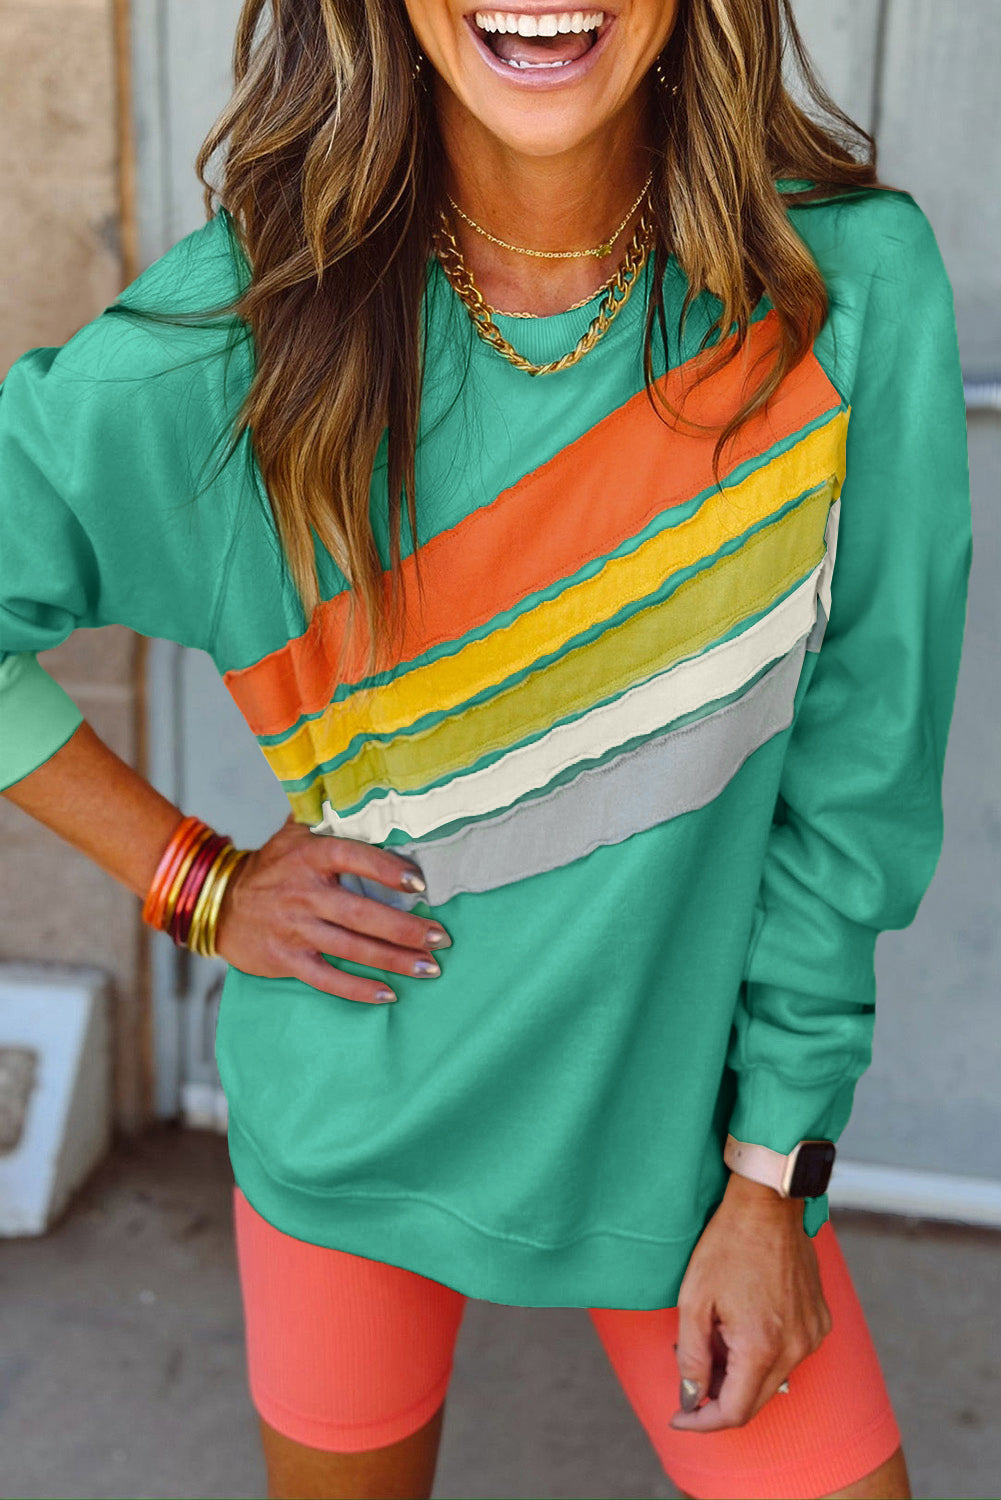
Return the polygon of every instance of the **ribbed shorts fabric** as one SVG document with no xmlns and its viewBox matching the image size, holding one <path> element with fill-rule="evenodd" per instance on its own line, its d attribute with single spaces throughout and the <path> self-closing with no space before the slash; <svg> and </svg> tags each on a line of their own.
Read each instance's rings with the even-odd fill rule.
<svg viewBox="0 0 1001 1500">
<path fill-rule="evenodd" d="M 352 1453 L 387 1446 L 413 1433 L 430 1419 L 447 1395 L 455 1346 L 467 1298 L 454 1289 L 400 1267 L 293 1239 L 266 1222 L 234 1187 L 236 1245 L 244 1310 L 249 1388 L 254 1407 L 269 1425 L 296 1442 L 320 1449 Z M 678 1406 L 677 1307 L 650 1310 L 588 1309 L 594 1328 L 616 1375 L 666 1474 L 678 1488 L 701 1500 L 810 1500 L 850 1485 L 884 1463 L 902 1441 L 871 1335 L 830 1219 L 814 1239 L 822 1287 L 834 1326 L 817 1350 L 800 1363 L 789 1377 L 790 1393 L 777 1393 L 743 1426 L 710 1433 L 680 1432 L 667 1425 Z"/>
</svg>

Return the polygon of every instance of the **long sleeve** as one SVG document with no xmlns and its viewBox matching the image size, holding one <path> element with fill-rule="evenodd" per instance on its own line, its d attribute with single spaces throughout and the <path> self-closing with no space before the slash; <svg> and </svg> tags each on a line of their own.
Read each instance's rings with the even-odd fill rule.
<svg viewBox="0 0 1001 1500">
<path fill-rule="evenodd" d="M 32 348 L 14 362 L 0 388 L 0 789 L 12 785 L 53 755 L 83 721 L 80 709 L 38 662 L 36 653 L 60 644 L 76 629 L 116 623 L 208 650 L 230 528 L 220 485 L 210 485 L 198 496 L 222 416 L 209 390 L 204 360 L 191 356 L 208 351 L 203 333 L 148 327 L 106 311 L 61 346 Z"/>
<path fill-rule="evenodd" d="M 838 1138 L 850 1116 L 856 1083 L 871 1061 L 875 1011 L 874 953 L 878 932 L 909 925 L 932 878 L 943 841 L 942 774 L 963 636 L 972 539 L 964 400 L 951 287 L 929 221 L 911 198 L 893 195 L 875 209 L 876 234 L 867 247 L 868 289 L 859 299 L 854 378 L 832 377 L 851 406 L 829 619 L 819 652 L 808 657 L 789 740 L 727 1058 L 738 1079 L 729 1128 L 735 1137 L 786 1153 L 802 1138 Z M 804 1226 L 813 1234 L 827 1216 L 826 1194 L 805 1205 Z"/>
</svg>

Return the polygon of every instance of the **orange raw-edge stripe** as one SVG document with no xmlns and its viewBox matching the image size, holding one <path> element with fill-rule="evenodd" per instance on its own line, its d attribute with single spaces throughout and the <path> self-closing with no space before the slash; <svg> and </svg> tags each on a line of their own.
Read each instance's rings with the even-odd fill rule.
<svg viewBox="0 0 1001 1500">
<path fill-rule="evenodd" d="M 608 553 L 664 509 L 682 504 L 713 483 L 712 452 L 719 431 L 670 433 L 671 449 L 664 449 L 669 430 L 651 408 L 644 389 L 485 506 L 429 540 L 420 550 L 426 595 L 422 611 L 408 613 L 400 660 L 409 661 L 486 623 L 530 593 L 571 574 L 591 558 Z M 303 716 L 326 708 L 337 685 L 330 680 L 347 623 L 348 597 L 346 590 L 319 606 L 310 629 L 252 665 L 223 673 L 223 679 L 255 736 L 285 733 Z M 842 400 L 812 351 L 786 377 L 763 413 L 759 410 L 740 430 L 728 456 L 729 470 L 763 452 Z M 735 409 L 736 366 L 732 365 L 692 389 L 683 409 L 684 416 L 702 424 L 718 424 Z M 741 399 L 761 375 L 755 361 L 774 350 L 779 331 L 776 315 L 773 310 L 748 330 L 739 379 Z M 342 680 L 349 682 L 363 678 L 367 628 L 360 617 L 353 646 L 347 653 Z M 657 382 L 675 410 L 683 399 L 694 360 L 670 371 Z M 609 504 L 609 454 L 621 453 L 626 472 L 623 487 Z M 412 555 L 402 561 L 410 598 L 415 596 Z M 521 535 L 533 535 L 533 546 L 512 551 L 511 540 Z M 547 516 L 544 530 L 536 526 L 539 514 Z"/>
</svg>

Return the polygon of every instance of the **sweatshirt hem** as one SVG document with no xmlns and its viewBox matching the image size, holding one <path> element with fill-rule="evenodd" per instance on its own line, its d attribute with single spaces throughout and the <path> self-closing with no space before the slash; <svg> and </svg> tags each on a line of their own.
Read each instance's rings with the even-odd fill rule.
<svg viewBox="0 0 1001 1500">
<path fill-rule="evenodd" d="M 674 1307 L 688 1260 L 715 1202 L 708 1204 L 687 1234 L 661 1239 L 614 1229 L 590 1229 L 582 1236 L 552 1246 L 488 1231 L 453 1210 L 424 1197 L 404 1193 L 369 1195 L 338 1191 L 325 1193 L 290 1185 L 272 1176 L 230 1113 L 229 1153 L 236 1183 L 256 1212 L 280 1231 L 308 1243 L 319 1244 L 407 1269 L 472 1298 L 511 1306 L 652 1309 Z"/>
</svg>

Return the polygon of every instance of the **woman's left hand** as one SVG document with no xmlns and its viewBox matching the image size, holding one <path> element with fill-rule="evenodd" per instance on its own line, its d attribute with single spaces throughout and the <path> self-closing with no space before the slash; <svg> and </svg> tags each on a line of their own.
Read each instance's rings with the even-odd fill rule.
<svg viewBox="0 0 1001 1500">
<path fill-rule="evenodd" d="M 724 1197 L 693 1250 L 678 1295 L 679 1324 L 676 1350 L 679 1376 L 699 1383 L 698 1399 L 710 1396 L 705 1405 L 688 1413 L 678 1411 L 669 1423 L 672 1428 L 694 1431 L 712 1431 L 746 1424 L 773 1395 L 797 1365 L 818 1348 L 833 1325 L 822 1291 L 815 1249 L 802 1224 L 803 1199 L 783 1199 L 772 1189 L 732 1172 Z"/>
</svg>

